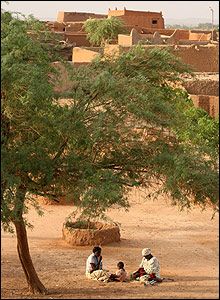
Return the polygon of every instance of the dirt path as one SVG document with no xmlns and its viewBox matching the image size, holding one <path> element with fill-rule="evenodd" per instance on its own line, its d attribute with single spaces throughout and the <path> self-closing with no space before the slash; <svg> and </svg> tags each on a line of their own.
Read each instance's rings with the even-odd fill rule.
<svg viewBox="0 0 220 300">
<path fill-rule="evenodd" d="M 80 247 L 72 247 L 66 244 L 61 237 L 62 224 L 67 216 L 72 210 L 71 206 L 44 205 L 45 213 L 43 217 L 39 217 L 35 211 L 31 208 L 28 218 L 34 226 L 34 230 L 28 230 L 30 250 L 35 267 L 41 280 L 51 293 L 46 296 L 32 296 L 28 294 L 26 282 L 16 251 L 16 238 L 2 232 L 1 255 L 2 272 L 1 276 L 2 288 L 2 298 L 30 299 L 35 298 L 40 299 L 129 299 L 133 298 L 152 299 L 217 299 L 219 295 L 219 269 L 218 265 L 219 259 L 219 250 L 218 246 L 219 236 L 219 215 L 211 221 L 212 211 L 208 210 L 202 212 L 198 209 L 188 212 L 179 212 L 177 207 L 172 207 L 162 197 L 156 201 L 150 200 L 146 201 L 141 198 L 139 193 L 135 192 L 131 195 L 131 207 L 128 213 L 117 209 L 110 211 L 108 215 L 121 224 L 121 242 L 102 246 L 104 267 L 114 272 L 118 261 L 123 260 L 126 268 L 129 273 L 136 270 L 141 260 L 141 249 L 147 247 L 152 248 L 152 253 L 159 259 L 161 266 L 161 276 L 174 278 L 175 282 L 165 282 L 157 286 L 144 286 L 138 282 L 120 283 L 103 283 L 90 280 L 85 278 L 85 262 L 87 257 L 91 252 L 92 247 L 88 246 Z"/>
</svg>

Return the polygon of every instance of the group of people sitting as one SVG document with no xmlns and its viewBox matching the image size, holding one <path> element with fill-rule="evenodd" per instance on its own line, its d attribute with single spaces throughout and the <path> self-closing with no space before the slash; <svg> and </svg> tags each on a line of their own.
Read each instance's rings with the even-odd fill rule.
<svg viewBox="0 0 220 300">
<path fill-rule="evenodd" d="M 92 279 L 107 282 L 113 281 L 124 282 L 132 280 L 138 280 L 146 284 L 149 283 L 153 284 L 157 282 L 162 282 L 162 278 L 160 276 L 160 267 L 158 259 L 152 255 L 150 248 L 144 248 L 142 251 L 142 260 L 140 265 L 137 271 L 133 272 L 129 277 L 125 269 L 124 263 L 122 261 L 118 262 L 117 266 L 117 270 L 115 273 L 111 273 L 107 270 L 103 269 L 102 258 L 101 252 L 102 250 L 99 246 L 93 247 L 93 253 L 87 258 L 86 267 L 86 277 Z"/>
</svg>

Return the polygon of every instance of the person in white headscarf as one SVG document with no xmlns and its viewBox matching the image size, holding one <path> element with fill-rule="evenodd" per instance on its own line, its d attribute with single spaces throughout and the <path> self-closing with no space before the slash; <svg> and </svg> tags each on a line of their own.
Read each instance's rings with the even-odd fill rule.
<svg viewBox="0 0 220 300">
<path fill-rule="evenodd" d="M 162 280 L 160 277 L 160 265 L 158 259 L 154 256 L 152 254 L 150 249 L 148 248 L 144 248 L 142 251 L 142 260 L 138 270 L 132 274 L 132 278 L 134 279 L 138 279 L 142 282 L 149 281 L 161 282 Z"/>
</svg>

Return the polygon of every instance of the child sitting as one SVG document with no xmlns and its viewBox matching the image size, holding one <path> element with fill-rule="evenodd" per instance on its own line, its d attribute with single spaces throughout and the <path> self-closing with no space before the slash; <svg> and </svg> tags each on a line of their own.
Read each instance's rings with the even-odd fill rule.
<svg viewBox="0 0 220 300">
<path fill-rule="evenodd" d="M 118 269 L 115 274 L 111 274 L 109 279 L 111 280 L 109 281 L 113 281 L 124 282 L 128 280 L 127 275 L 127 273 L 124 268 L 124 263 L 120 261 L 117 265 Z"/>
</svg>

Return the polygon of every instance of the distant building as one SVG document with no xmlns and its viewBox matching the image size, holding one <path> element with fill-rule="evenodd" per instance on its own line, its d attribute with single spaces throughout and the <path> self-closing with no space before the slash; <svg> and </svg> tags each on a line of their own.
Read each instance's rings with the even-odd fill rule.
<svg viewBox="0 0 220 300">
<path fill-rule="evenodd" d="M 112 17 L 112 16 L 121 18 L 125 23 L 128 26 L 140 27 L 156 29 L 164 29 L 164 19 L 162 15 L 162 12 L 157 13 L 159 12 L 140 11 L 136 11 L 128 10 L 125 8 L 122 10 L 118 10 L 116 7 L 115 10 L 108 9 L 108 17 Z"/>
<path fill-rule="evenodd" d="M 63 23 L 64 22 L 80 22 L 85 21 L 90 18 L 97 18 L 95 19 L 103 18 L 107 18 L 107 16 L 102 14 L 87 13 L 81 12 L 69 12 L 59 11 L 58 14 L 57 18 L 57 22 Z"/>
</svg>

